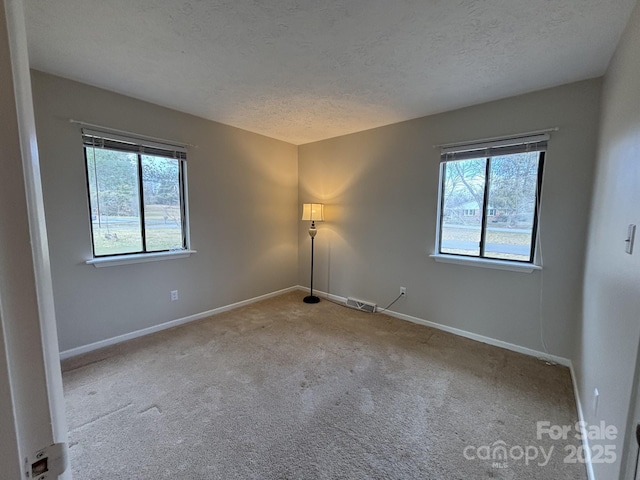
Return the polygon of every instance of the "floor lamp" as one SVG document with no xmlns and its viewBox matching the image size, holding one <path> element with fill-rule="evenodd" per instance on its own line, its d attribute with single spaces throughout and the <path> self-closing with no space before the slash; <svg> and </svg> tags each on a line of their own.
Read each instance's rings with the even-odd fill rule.
<svg viewBox="0 0 640 480">
<path fill-rule="evenodd" d="M 319 297 L 313 295 L 313 285 L 314 263 L 314 239 L 317 233 L 315 225 L 315 221 L 324 221 L 324 212 L 323 214 L 324 205 L 315 203 L 304 203 L 303 208 L 302 221 L 311 221 L 311 226 L 308 231 L 311 241 L 311 272 L 310 291 L 310 295 L 306 297 L 302 300 L 306 303 L 317 303 L 320 301 Z"/>
</svg>

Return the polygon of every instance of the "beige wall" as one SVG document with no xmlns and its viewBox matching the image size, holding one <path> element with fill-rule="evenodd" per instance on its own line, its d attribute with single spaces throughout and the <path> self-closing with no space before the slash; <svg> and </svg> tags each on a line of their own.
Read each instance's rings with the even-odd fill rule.
<svg viewBox="0 0 640 480">
<path fill-rule="evenodd" d="M 408 288 L 407 296 L 392 307 L 395 311 L 448 326 L 540 351 L 540 313 L 550 353 L 568 358 L 572 353 L 574 329 L 578 317 L 582 280 L 582 265 L 596 145 L 599 100 L 601 83 L 596 79 L 573 84 L 301 146 L 299 150 L 299 202 L 318 201 L 327 203 L 326 222 L 320 224 L 316 242 L 316 286 L 320 291 L 372 301 L 383 307 L 397 296 L 400 285 Z M 531 131 L 556 126 L 561 130 L 552 135 L 546 159 L 541 225 L 544 264 L 543 277 L 540 272 L 527 274 L 437 263 L 428 256 L 434 252 L 439 168 L 439 151 L 434 145 Z M 309 285 L 309 239 L 302 221 L 299 227 L 299 283 Z"/>
<path fill-rule="evenodd" d="M 617 478 L 620 469 L 625 427 L 637 423 L 640 419 L 637 412 L 632 423 L 628 416 L 634 390 L 634 372 L 637 367 L 640 332 L 640 229 L 637 234 L 634 255 L 625 254 L 625 241 L 628 224 L 636 224 L 640 228 L 640 7 L 636 7 L 604 80 L 599 153 L 586 260 L 582 325 L 574 361 L 579 380 L 579 389 L 587 421 L 594 423 L 603 421 L 618 428 L 621 434 L 615 443 L 619 461 L 614 464 L 594 464 L 596 476 L 602 479 Z M 599 388 L 600 396 L 598 411 L 594 411 L 594 388 Z M 631 452 L 635 462 L 636 446 Z"/>
<path fill-rule="evenodd" d="M 33 87 L 45 203 L 60 346 L 63 351 L 212 309 L 295 285 L 297 280 L 297 147 L 289 144 L 40 72 L 32 72 Z M 188 150 L 188 178 L 191 245 L 198 253 L 188 258 L 96 269 L 83 263 L 91 257 L 90 228 L 83 153 L 79 127 L 68 122 L 70 118 L 123 130 L 198 145 Z M 170 302 L 170 292 L 179 289 L 180 301 Z"/>
</svg>

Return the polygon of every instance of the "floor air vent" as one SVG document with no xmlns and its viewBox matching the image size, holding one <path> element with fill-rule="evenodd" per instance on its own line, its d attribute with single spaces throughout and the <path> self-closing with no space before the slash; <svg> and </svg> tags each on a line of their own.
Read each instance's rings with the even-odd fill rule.
<svg viewBox="0 0 640 480">
<path fill-rule="evenodd" d="M 355 299 L 349 297 L 346 301 L 346 305 L 353 308 L 366 312 L 371 313 L 376 313 L 376 304 L 370 303 Z"/>
</svg>

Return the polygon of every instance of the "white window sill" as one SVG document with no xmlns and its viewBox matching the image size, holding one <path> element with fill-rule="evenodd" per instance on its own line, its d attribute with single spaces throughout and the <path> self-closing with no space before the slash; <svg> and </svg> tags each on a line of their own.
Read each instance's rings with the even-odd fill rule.
<svg viewBox="0 0 640 480">
<path fill-rule="evenodd" d="M 92 265 L 97 268 L 131 264 L 141 263 L 189 257 L 191 255 L 198 252 L 194 250 L 180 250 L 175 251 L 152 253 L 121 255 L 94 258 L 86 261 L 85 264 Z"/>
<path fill-rule="evenodd" d="M 494 269 L 503 270 L 526 273 L 530 273 L 536 270 L 542 270 L 541 266 L 530 263 L 526 263 L 479 258 L 466 257 L 440 254 L 433 254 L 429 256 L 437 262 Z"/>
</svg>

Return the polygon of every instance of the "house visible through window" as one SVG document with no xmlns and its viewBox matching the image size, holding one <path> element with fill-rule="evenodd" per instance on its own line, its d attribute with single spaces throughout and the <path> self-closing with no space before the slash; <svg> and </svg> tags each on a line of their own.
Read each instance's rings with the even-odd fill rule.
<svg viewBox="0 0 640 480">
<path fill-rule="evenodd" d="M 149 142 L 83 129 L 83 140 L 85 156 L 92 231 L 94 257 L 128 254 L 161 252 L 186 249 L 185 187 L 184 182 L 186 153 L 183 148 Z"/>
<path fill-rule="evenodd" d="M 508 260 L 533 263 L 534 259 L 543 163 L 548 135 L 538 136 L 444 149 L 441 156 L 440 212 L 437 245 L 439 254 Z"/>
</svg>

